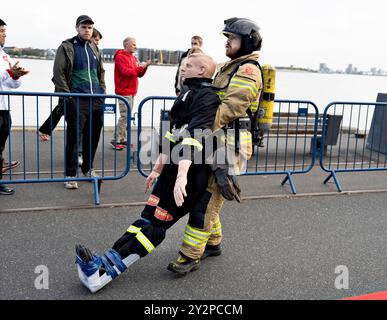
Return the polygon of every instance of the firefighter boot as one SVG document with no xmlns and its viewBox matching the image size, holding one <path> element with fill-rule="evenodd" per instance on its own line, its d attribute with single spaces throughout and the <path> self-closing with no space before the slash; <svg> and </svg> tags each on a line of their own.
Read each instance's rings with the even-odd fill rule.
<svg viewBox="0 0 387 320">
<path fill-rule="evenodd" d="M 185 275 L 189 272 L 192 272 L 198 270 L 200 266 L 200 259 L 194 260 L 186 258 L 180 255 L 179 256 L 176 261 L 170 263 L 167 268 L 169 271 L 180 274 L 181 275 Z"/>
<path fill-rule="evenodd" d="M 212 257 L 221 255 L 221 249 L 220 244 L 216 245 L 209 245 L 207 244 L 205 248 L 205 250 L 201 258 L 201 260 L 202 260 L 208 257 Z"/>
</svg>

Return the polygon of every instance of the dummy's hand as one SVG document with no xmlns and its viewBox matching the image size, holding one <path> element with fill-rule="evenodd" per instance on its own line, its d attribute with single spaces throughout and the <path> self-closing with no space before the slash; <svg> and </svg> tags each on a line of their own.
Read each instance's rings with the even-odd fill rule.
<svg viewBox="0 0 387 320">
<path fill-rule="evenodd" d="M 152 187 L 156 180 L 159 176 L 160 174 L 158 172 L 152 171 L 147 178 L 145 182 L 145 193 Z"/>
<path fill-rule="evenodd" d="M 178 176 L 175 183 L 174 192 L 174 196 L 175 202 L 178 207 L 182 206 L 184 202 L 184 197 L 188 196 L 187 195 L 185 188 L 187 184 L 187 177 L 183 176 Z"/>
</svg>

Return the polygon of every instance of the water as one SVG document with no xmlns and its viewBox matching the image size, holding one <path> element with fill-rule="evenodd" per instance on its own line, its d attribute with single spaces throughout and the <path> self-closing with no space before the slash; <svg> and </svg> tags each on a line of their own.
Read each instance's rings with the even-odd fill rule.
<svg viewBox="0 0 387 320">
<path fill-rule="evenodd" d="M 387 92 L 387 78 L 357 75 L 333 74 L 319 74 L 302 72 L 278 71 L 276 82 L 276 99 L 297 100 L 308 100 L 314 102 L 317 106 L 319 111 L 323 112 L 327 104 L 333 101 L 375 102 L 378 92 Z M 139 79 L 139 89 L 135 101 L 134 112 L 138 111 L 137 107 L 141 100 L 149 96 L 174 96 L 174 83 L 176 66 L 155 66 L 150 66 L 144 77 Z M 20 65 L 30 70 L 30 74 L 23 78 L 23 85 L 17 90 L 27 92 L 54 92 L 54 87 L 51 81 L 53 65 L 53 61 L 20 59 Z M 41 124 L 50 113 L 50 102 L 48 98 L 39 102 L 39 110 L 36 109 L 36 99 L 26 98 L 25 103 L 25 117 L 24 121 L 26 125 L 36 125 L 36 117 Z M 105 78 L 108 94 L 114 94 L 114 63 L 105 63 L 106 74 Z M 14 101 L 12 113 L 13 125 L 18 126 L 23 124 L 22 110 L 20 102 Z M 112 125 L 114 121 L 114 115 L 106 115 L 105 120 L 107 125 Z M 57 99 L 52 99 L 53 108 Z"/>
</svg>

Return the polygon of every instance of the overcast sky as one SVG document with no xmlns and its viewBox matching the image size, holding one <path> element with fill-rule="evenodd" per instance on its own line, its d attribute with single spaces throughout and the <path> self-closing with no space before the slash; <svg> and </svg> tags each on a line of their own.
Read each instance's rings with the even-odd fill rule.
<svg viewBox="0 0 387 320">
<path fill-rule="evenodd" d="M 261 54 L 261 62 L 285 66 L 292 65 L 317 69 L 320 62 L 325 62 L 330 67 L 336 69 L 345 69 L 350 62 L 362 70 L 368 70 L 372 67 L 387 69 L 387 45 L 386 36 L 387 0 L 265 0 L 190 0 L 159 0 L 93 1 L 67 0 L 63 1 L 43 0 L 19 0 L 15 1 L 1 1 L 0 17 L 8 24 L 6 46 L 45 48 L 57 48 L 61 41 L 75 34 L 75 19 L 82 14 L 89 14 L 103 35 L 101 48 L 121 48 L 124 37 L 131 36 L 136 38 L 138 47 L 175 50 L 186 50 L 190 45 L 190 37 L 196 33 L 204 38 L 204 51 L 214 57 L 218 62 L 227 60 L 224 54 L 225 37 L 220 34 L 225 19 L 236 16 L 250 18 L 260 26 L 263 39 Z"/>
</svg>

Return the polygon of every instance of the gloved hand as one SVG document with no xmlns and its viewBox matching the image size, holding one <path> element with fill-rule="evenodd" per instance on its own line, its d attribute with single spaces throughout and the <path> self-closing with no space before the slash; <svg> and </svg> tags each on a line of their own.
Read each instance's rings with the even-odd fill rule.
<svg viewBox="0 0 387 320">
<path fill-rule="evenodd" d="M 147 178 L 145 182 L 145 193 L 152 187 L 156 180 L 160 175 L 161 174 L 155 171 L 152 171 Z"/>
<path fill-rule="evenodd" d="M 183 205 L 184 201 L 184 197 L 188 196 L 187 195 L 185 187 L 186 187 L 187 183 L 187 177 L 182 175 L 177 177 L 174 188 L 174 198 L 177 206 L 179 207 Z"/>
<path fill-rule="evenodd" d="M 231 176 L 227 174 L 226 170 L 218 168 L 214 172 L 216 179 L 216 181 L 220 189 L 220 191 L 223 197 L 227 200 L 231 201 L 235 199 L 239 204 L 241 201 L 241 194 L 240 196 L 241 191 L 240 187 L 235 176 Z"/>
</svg>

